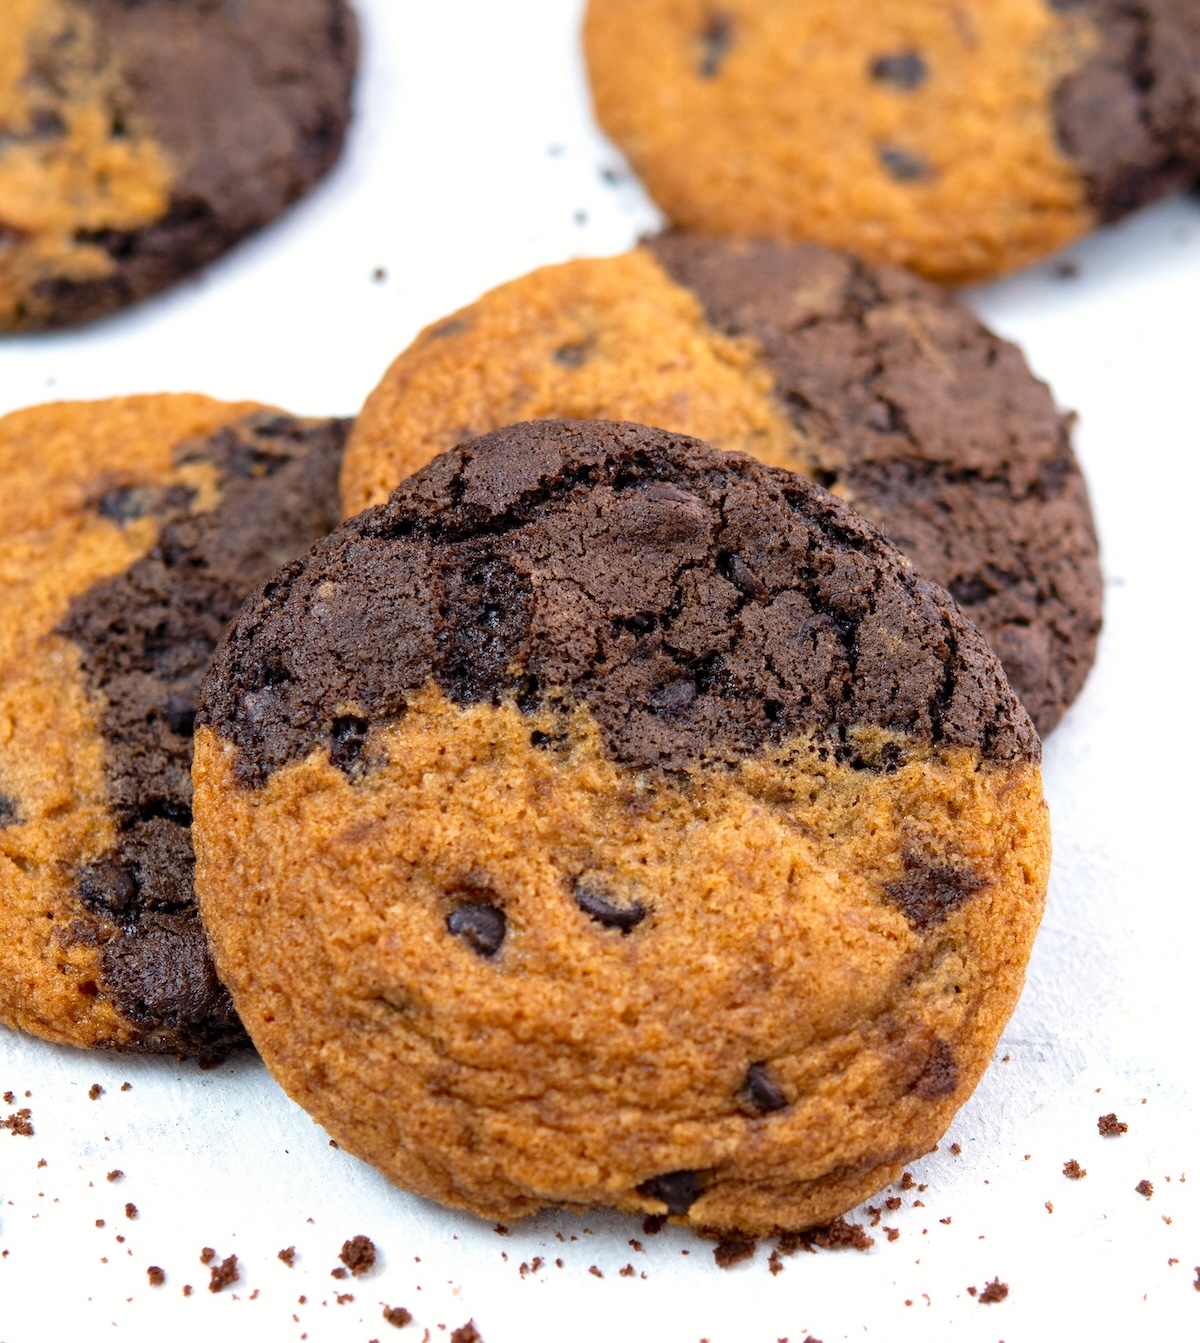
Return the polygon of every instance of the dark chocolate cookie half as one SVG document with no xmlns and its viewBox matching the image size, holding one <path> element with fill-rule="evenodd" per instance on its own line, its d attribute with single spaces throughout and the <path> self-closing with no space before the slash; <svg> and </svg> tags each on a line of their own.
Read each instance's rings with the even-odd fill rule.
<svg viewBox="0 0 1200 1343">
<path fill-rule="evenodd" d="M 56 327 L 90 320 L 152 294 L 213 259 L 248 233 L 265 225 L 311 188 L 337 158 L 350 115 L 350 95 L 357 54 L 357 27 L 344 0 L 29 0 L 17 0 L 0 33 L 0 331 Z"/>
<path fill-rule="evenodd" d="M 674 233 L 627 255 L 544 268 L 503 286 L 428 330 L 395 361 L 357 420 L 344 463 L 342 490 L 348 513 L 381 501 L 398 481 L 462 438 L 535 417 L 621 418 L 697 435 L 721 448 L 741 450 L 825 484 L 886 532 L 925 576 L 950 591 L 988 639 L 1041 733 L 1050 732 L 1081 689 L 1094 658 L 1101 618 L 1102 578 L 1086 486 L 1070 443 L 1070 425 L 1015 346 L 996 337 L 955 297 L 913 275 L 813 244 L 730 241 Z"/>
<path fill-rule="evenodd" d="M 1190 183 L 1200 167 L 1200 0 L 823 0 L 588 0 L 585 41 L 597 114 L 674 224 L 693 231 L 821 241 L 953 283 L 983 279 L 1035 261 L 1093 228 Z"/>
<path fill-rule="evenodd" d="M 38 407 L 0 419 L 0 470 L 6 485 L 0 508 L 0 929 L 0 1021 L 75 1045 L 210 1056 L 246 1041 L 229 997 L 214 971 L 194 900 L 190 775 L 197 691 L 216 644 L 246 595 L 274 569 L 331 529 L 338 515 L 336 479 L 347 426 L 339 421 L 304 421 L 251 404 L 227 405 L 196 396 L 159 396 Z"/>
<path fill-rule="evenodd" d="M 513 1218 L 553 1203 L 669 1214 L 705 1230 L 760 1233 L 824 1222 L 884 1184 L 935 1142 L 980 1077 L 1017 995 L 1044 897 L 1049 855 L 1037 736 L 987 645 L 944 593 L 926 582 L 875 529 L 815 484 L 697 441 L 628 423 L 545 421 L 511 427 L 446 453 L 276 575 L 244 606 L 217 654 L 202 692 L 195 745 L 197 889 L 218 966 L 250 1034 L 282 1085 L 342 1142 L 405 1187 L 485 1216 Z"/>
</svg>

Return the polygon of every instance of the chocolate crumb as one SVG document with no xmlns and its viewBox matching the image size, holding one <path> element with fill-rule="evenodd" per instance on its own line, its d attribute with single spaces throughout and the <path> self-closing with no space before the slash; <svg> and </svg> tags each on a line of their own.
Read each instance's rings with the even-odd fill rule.
<svg viewBox="0 0 1200 1343">
<path fill-rule="evenodd" d="M 660 1214 L 653 1214 L 645 1217 L 642 1225 L 644 1234 L 649 1235 L 656 1235 L 660 1233 L 668 1220 L 666 1215 Z"/>
<path fill-rule="evenodd" d="M 210 1269 L 209 1291 L 213 1293 L 220 1293 L 226 1285 L 230 1285 L 239 1281 L 238 1257 L 235 1253 L 227 1257 L 218 1264 L 214 1264 Z"/>
<path fill-rule="evenodd" d="M 783 1271 L 783 1265 L 778 1248 L 773 1249 L 768 1259 L 768 1265 L 771 1275 L 775 1276 Z"/>
<path fill-rule="evenodd" d="M 186 1297 L 191 1296 L 193 1292 L 193 1286 L 186 1283 L 182 1289 L 182 1294 Z"/>
<path fill-rule="evenodd" d="M 560 1258 L 556 1258 L 555 1263 L 556 1267 L 560 1269 L 564 1268 L 564 1261 Z"/>
<path fill-rule="evenodd" d="M 619 1275 L 625 1277 L 632 1277 L 636 1276 L 636 1271 L 631 1263 L 626 1265 L 626 1266 L 619 1270 Z"/>
<path fill-rule="evenodd" d="M 331 1271 L 330 1277 L 340 1280 L 344 1280 L 347 1276 L 347 1270 L 343 1267 L 338 1267 Z"/>
<path fill-rule="evenodd" d="M 961 1145 L 956 1142 L 951 1144 L 950 1149 L 951 1153 L 956 1156 L 961 1155 L 962 1150 Z"/>
<path fill-rule="evenodd" d="M 211 1247 L 204 1247 L 201 1252 L 199 1259 L 202 1265 L 207 1266 L 216 1258 L 216 1251 Z"/>
<path fill-rule="evenodd" d="M 336 1303 L 339 1305 L 343 1305 L 354 1300 L 353 1294 L 349 1293 L 343 1294 L 336 1294 Z"/>
<path fill-rule="evenodd" d="M 979 1294 L 978 1299 L 980 1303 L 989 1304 L 997 1303 L 1004 1300 L 1009 1294 L 1009 1285 L 1001 1282 L 997 1277 L 987 1284 Z"/>
<path fill-rule="evenodd" d="M 1063 1170 L 1063 1175 L 1069 1179 L 1076 1180 L 1084 1178 L 1087 1174 L 1086 1169 L 1082 1168 L 1076 1159 L 1070 1159 L 1064 1163 Z"/>
<path fill-rule="evenodd" d="M 952 1222 L 952 1218 L 949 1216 L 939 1219 L 940 1223 L 944 1225 L 950 1225 Z"/>
<path fill-rule="evenodd" d="M 105 1219 L 101 1218 L 96 1220 L 94 1225 L 98 1228 L 103 1228 L 106 1224 Z"/>
<path fill-rule="evenodd" d="M 132 1083 L 126 1081 L 121 1084 L 120 1091 L 123 1092 L 129 1092 L 132 1088 Z"/>
<path fill-rule="evenodd" d="M 637 1252 L 643 1252 L 644 1248 L 642 1242 L 631 1238 L 628 1243 Z"/>
<path fill-rule="evenodd" d="M 98 1083 L 93 1083 L 89 1089 L 88 1096 L 93 1101 L 97 1100 L 104 1092 L 104 1088 Z"/>
<path fill-rule="evenodd" d="M 1142 1179 L 1135 1187 L 1135 1191 L 1148 1199 L 1152 1197 L 1154 1190 L 1153 1183 L 1147 1179 Z"/>
<path fill-rule="evenodd" d="M 1111 1113 L 1100 1116 L 1097 1122 L 1099 1133 L 1103 1136 L 1118 1136 L 1128 1131 L 1128 1123 L 1118 1120 L 1116 1113 Z"/>
<path fill-rule="evenodd" d="M 149 1285 L 153 1287 L 157 1287 L 163 1285 L 166 1275 L 164 1270 L 158 1266 L 150 1266 L 146 1269 Z"/>
<path fill-rule="evenodd" d="M 590 1274 L 598 1278 L 603 1278 L 603 1274 L 596 1265 L 591 1265 L 588 1270 Z"/>
<path fill-rule="evenodd" d="M 389 1324 L 397 1328 L 405 1327 L 412 1322 L 413 1316 L 410 1311 L 402 1307 L 385 1306 L 383 1308 L 383 1319 Z"/>
<path fill-rule="evenodd" d="M 369 1237 L 362 1235 L 357 1235 L 343 1244 L 339 1258 L 356 1279 L 374 1267 L 377 1256 L 376 1247 Z"/>
<path fill-rule="evenodd" d="M 849 1248 L 864 1252 L 870 1249 L 874 1244 L 874 1238 L 867 1235 L 861 1224 L 848 1222 L 840 1217 L 834 1219 L 825 1227 L 812 1228 L 799 1234 L 803 1242 L 826 1249 L 836 1249 Z M 781 1248 L 785 1238 L 781 1238 Z"/>
<path fill-rule="evenodd" d="M 450 1343 L 483 1343 L 482 1337 L 472 1319 L 466 1324 L 453 1331 L 450 1337 Z"/>
<path fill-rule="evenodd" d="M 722 1240 L 714 1249 L 714 1258 L 718 1268 L 727 1269 L 737 1264 L 753 1258 L 757 1247 L 753 1240 Z"/>
<path fill-rule="evenodd" d="M 290 1268 L 294 1266 L 296 1254 L 296 1247 L 293 1245 L 279 1251 L 277 1257 L 281 1261 Z"/>
<path fill-rule="evenodd" d="M 127 1202 L 124 1209 L 126 1218 L 130 1220 L 135 1220 L 138 1216 L 138 1210 L 135 1204 L 131 1202 Z"/>
<path fill-rule="evenodd" d="M 494 1228 L 495 1234 L 502 1236 L 510 1236 L 509 1226 L 503 1224 L 497 1223 Z"/>
<path fill-rule="evenodd" d="M 124 1178 L 124 1172 L 120 1169 L 115 1169 L 107 1173 L 106 1178 L 107 1182 L 115 1182 Z"/>
<path fill-rule="evenodd" d="M 8 1129 L 13 1136 L 34 1136 L 34 1127 L 31 1121 L 31 1110 L 27 1107 L 23 1107 L 0 1122 L 0 1128 Z"/>
</svg>

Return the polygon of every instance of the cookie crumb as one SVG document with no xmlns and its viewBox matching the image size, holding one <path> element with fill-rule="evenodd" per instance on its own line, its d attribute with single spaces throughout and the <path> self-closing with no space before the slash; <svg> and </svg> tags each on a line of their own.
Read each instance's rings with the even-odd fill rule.
<svg viewBox="0 0 1200 1343">
<path fill-rule="evenodd" d="M 207 1266 L 212 1263 L 216 1256 L 216 1251 L 211 1247 L 204 1247 L 200 1253 L 199 1260 L 202 1265 Z"/>
<path fill-rule="evenodd" d="M 985 1304 L 994 1304 L 1002 1301 L 1009 1295 L 1009 1287 L 1007 1283 L 1002 1283 L 997 1276 L 978 1293 L 978 1302 Z M 968 1288 L 969 1293 L 974 1297 L 977 1291 L 973 1288 Z"/>
<path fill-rule="evenodd" d="M 632 1277 L 636 1276 L 636 1271 L 632 1264 L 628 1264 L 619 1270 L 619 1275 L 625 1277 Z"/>
<path fill-rule="evenodd" d="M 349 1302 L 353 1302 L 354 1298 L 353 1294 L 349 1293 L 343 1294 L 336 1294 L 336 1303 L 339 1305 L 343 1305 Z"/>
<path fill-rule="evenodd" d="M 900 1237 L 900 1232 L 898 1228 L 883 1227 L 883 1230 L 890 1244 Z"/>
<path fill-rule="evenodd" d="M 45 1158 L 40 1158 L 37 1164 L 37 1168 L 45 1168 L 48 1164 Z"/>
<path fill-rule="evenodd" d="M 1087 1174 L 1086 1169 L 1082 1168 L 1076 1159 L 1070 1159 L 1064 1163 L 1063 1170 L 1063 1175 L 1067 1178 L 1074 1180 L 1078 1180 L 1084 1178 Z"/>
<path fill-rule="evenodd" d="M 131 1202 L 127 1202 L 124 1209 L 126 1218 L 130 1220 L 134 1220 L 139 1216 L 137 1206 Z"/>
<path fill-rule="evenodd" d="M 752 1240 L 723 1240 L 714 1247 L 714 1258 L 718 1268 L 727 1269 L 737 1264 L 753 1258 L 756 1252 L 756 1243 Z"/>
<path fill-rule="evenodd" d="M 1154 1192 L 1154 1187 L 1152 1182 L 1147 1179 L 1142 1179 L 1135 1187 L 1135 1191 L 1147 1199 L 1151 1198 Z"/>
<path fill-rule="evenodd" d="M 347 1271 L 345 1267 L 337 1267 L 331 1271 L 330 1276 L 341 1281 L 347 1278 Z"/>
<path fill-rule="evenodd" d="M 1049 1214 L 1053 1214 L 1054 1209 L 1052 1201 L 1046 1201 L 1044 1206 Z"/>
<path fill-rule="evenodd" d="M 214 1264 L 210 1269 L 209 1291 L 213 1293 L 219 1293 L 227 1286 L 239 1281 L 238 1256 L 232 1253 L 218 1264 Z"/>
<path fill-rule="evenodd" d="M 510 1235 L 510 1231 L 508 1225 L 497 1223 L 493 1229 L 495 1234 L 506 1237 Z"/>
<path fill-rule="evenodd" d="M 115 1169 L 109 1172 L 108 1172 L 105 1178 L 109 1182 L 115 1182 L 124 1178 L 124 1172 L 119 1169 Z"/>
<path fill-rule="evenodd" d="M 89 1089 L 88 1094 L 89 1099 L 94 1101 L 104 1094 L 104 1088 L 98 1083 L 93 1083 Z"/>
<path fill-rule="evenodd" d="M 1128 1124 L 1118 1119 L 1115 1113 L 1110 1113 L 1099 1117 L 1097 1124 L 1100 1135 L 1105 1136 L 1118 1136 L 1128 1131 Z"/>
<path fill-rule="evenodd" d="M 382 1314 L 384 1321 L 396 1328 L 403 1328 L 412 1322 L 413 1316 L 411 1312 L 405 1308 L 384 1305 Z"/>
<path fill-rule="evenodd" d="M 0 1122 L 0 1128 L 6 1129 L 14 1136 L 34 1136 L 34 1127 L 31 1121 L 31 1108 L 23 1107 Z"/>
<path fill-rule="evenodd" d="M 961 1155 L 962 1149 L 960 1143 L 955 1142 L 950 1145 L 950 1150 L 953 1155 L 957 1156 Z"/>
<path fill-rule="evenodd" d="M 160 1266 L 150 1266 L 146 1269 L 149 1285 L 155 1287 L 161 1286 L 165 1281 L 165 1272 Z"/>
<path fill-rule="evenodd" d="M 193 1293 L 193 1288 L 191 1284 L 185 1284 L 182 1289 L 182 1295 L 189 1298 Z"/>
<path fill-rule="evenodd" d="M 893 1212 L 899 1210 L 902 1206 L 902 1200 L 898 1197 L 892 1196 L 885 1199 L 885 1205 L 888 1210 Z"/>
<path fill-rule="evenodd" d="M 667 1215 L 661 1214 L 653 1214 L 647 1216 L 643 1222 L 643 1233 L 647 1235 L 656 1235 L 661 1232 L 667 1221 Z"/>
<path fill-rule="evenodd" d="M 900 1187 L 904 1190 L 909 1190 L 914 1187 L 915 1181 L 913 1177 L 909 1171 L 904 1171 L 902 1175 L 900 1183 Z"/>
<path fill-rule="evenodd" d="M 1200 1266 L 1195 1266 L 1194 1271 L 1196 1274 L 1196 1279 L 1193 1284 L 1194 1289 L 1200 1293 Z"/>
<path fill-rule="evenodd" d="M 376 1247 L 369 1237 L 362 1235 L 357 1235 L 344 1243 L 338 1257 L 356 1279 L 374 1267 L 377 1256 Z"/>
<path fill-rule="evenodd" d="M 874 1246 L 874 1239 L 867 1234 L 861 1224 L 848 1222 L 840 1217 L 834 1219 L 825 1227 L 814 1228 L 801 1233 L 801 1239 L 824 1249 L 834 1249 L 849 1248 L 864 1252 Z"/>
<path fill-rule="evenodd" d="M 126 1081 L 121 1084 L 120 1091 L 125 1092 L 132 1090 L 132 1084 L 128 1081 Z"/>
<path fill-rule="evenodd" d="M 372 272 L 372 280 L 376 283 L 380 283 L 386 280 L 387 276 L 387 271 L 385 267 L 381 266 L 376 266 Z"/>
<path fill-rule="evenodd" d="M 278 1251 L 277 1258 L 291 1269 L 294 1265 L 296 1254 L 296 1247 L 293 1245 Z"/>
<path fill-rule="evenodd" d="M 453 1331 L 450 1337 L 450 1343 L 483 1343 L 482 1336 L 479 1332 L 473 1320 Z"/>
<path fill-rule="evenodd" d="M 772 1276 L 776 1276 L 783 1271 L 783 1263 L 778 1248 L 773 1249 L 768 1259 L 768 1267 Z"/>
<path fill-rule="evenodd" d="M 637 1252 L 644 1252 L 644 1248 L 643 1243 L 636 1239 L 631 1238 L 627 1243 Z"/>
<path fill-rule="evenodd" d="M 939 1219 L 940 1223 L 944 1225 L 948 1225 L 952 1224 L 952 1218 L 949 1216 Z"/>
<path fill-rule="evenodd" d="M 105 1219 L 101 1218 L 96 1220 L 94 1225 L 98 1228 L 103 1228 L 106 1224 Z"/>
<path fill-rule="evenodd" d="M 603 1274 L 599 1268 L 595 1265 L 591 1265 L 588 1270 L 590 1274 L 598 1278 L 603 1278 Z"/>
</svg>

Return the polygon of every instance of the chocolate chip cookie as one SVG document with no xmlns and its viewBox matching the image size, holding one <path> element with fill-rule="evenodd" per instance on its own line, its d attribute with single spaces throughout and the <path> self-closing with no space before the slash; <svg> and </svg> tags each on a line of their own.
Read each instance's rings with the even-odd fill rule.
<svg viewBox="0 0 1200 1343">
<path fill-rule="evenodd" d="M 1195 0 L 858 0 L 589 0 L 584 38 L 597 113 L 669 218 L 684 229 L 822 241 L 954 283 L 986 278 L 1035 261 L 1092 229 L 1193 181 L 1200 165 L 1200 4 Z"/>
<path fill-rule="evenodd" d="M 668 1214 L 704 1230 L 760 1233 L 824 1222 L 883 1185 L 936 1141 L 978 1080 L 1017 997 L 1043 903 L 1050 855 L 1036 734 L 987 645 L 950 600 L 842 502 L 804 479 L 654 428 L 611 422 L 542 421 L 508 428 L 444 454 L 258 589 L 229 630 L 200 695 L 195 762 L 197 889 L 219 969 L 256 1044 L 280 1083 L 342 1143 L 404 1187 L 483 1216 L 513 1219 L 550 1204 Z"/>
<path fill-rule="evenodd" d="M 163 396 L 35 407 L 0 419 L 0 781 L 0 1021 L 56 1041 L 84 1046 L 211 1056 L 246 1040 L 227 994 L 214 972 L 194 900 L 190 770 L 197 689 L 219 638 L 245 596 L 281 563 L 327 532 L 338 516 L 336 480 L 346 425 L 336 421 L 304 421 L 252 404 L 229 405 L 192 395 Z"/>
<path fill-rule="evenodd" d="M 82 323 L 152 294 L 213 259 L 249 232 L 265 225 L 312 187 L 337 158 L 350 114 L 350 91 L 357 55 L 357 28 L 344 0 L 67 0 L 6 0 L 0 42 L 0 332 Z"/>
<path fill-rule="evenodd" d="M 368 400 L 347 448 L 342 487 L 348 513 L 381 501 L 399 480 L 454 443 L 512 422 L 546 416 L 621 418 L 683 432 L 803 473 L 835 491 L 890 536 L 925 576 L 949 590 L 988 638 L 1041 733 L 1050 731 L 1079 692 L 1094 658 L 1101 617 L 1102 579 L 1086 487 L 1071 447 L 1069 425 L 1016 348 L 985 329 L 965 306 L 935 286 L 889 266 L 871 266 L 817 245 L 738 242 L 668 234 L 628 255 L 545 268 L 503 286 L 424 332 L 394 364 Z"/>
</svg>

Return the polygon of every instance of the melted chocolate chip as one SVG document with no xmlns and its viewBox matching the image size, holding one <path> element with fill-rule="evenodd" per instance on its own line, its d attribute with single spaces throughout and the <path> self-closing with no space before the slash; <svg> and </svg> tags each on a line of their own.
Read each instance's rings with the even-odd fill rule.
<svg viewBox="0 0 1200 1343">
<path fill-rule="evenodd" d="M 928 68 L 922 55 L 918 51 L 909 50 L 877 56 L 870 64 L 870 76 L 875 82 L 887 83 L 904 90 L 914 90 L 924 83 L 928 75 Z"/>
<path fill-rule="evenodd" d="M 190 738 L 193 734 L 197 709 L 196 696 L 193 690 L 186 691 L 170 691 L 167 696 L 166 711 L 168 726 L 177 735 Z"/>
<path fill-rule="evenodd" d="M 7 795 L 0 793 L 0 829 L 17 823 L 18 819 L 18 813 L 15 801 Z"/>
<path fill-rule="evenodd" d="M 746 596 L 759 601 L 769 597 L 769 590 L 752 571 L 739 555 L 732 554 L 721 558 L 718 566 L 721 572 Z"/>
<path fill-rule="evenodd" d="M 711 11 L 700 37 L 701 57 L 698 71 L 703 79 L 712 79 L 716 77 L 734 41 L 734 16 L 726 11 Z"/>
<path fill-rule="evenodd" d="M 914 1093 L 924 1099 L 934 1100 L 953 1095 L 957 1088 L 958 1080 L 958 1069 L 949 1047 L 943 1040 L 935 1040 L 922 1073 L 912 1088 Z"/>
<path fill-rule="evenodd" d="M 635 901 L 628 905 L 616 904 L 594 886 L 582 885 L 575 888 L 574 895 L 577 906 L 592 919 L 606 927 L 618 928 L 625 934 L 642 922 L 646 916 L 647 910 L 641 903 Z"/>
<path fill-rule="evenodd" d="M 669 1214 L 678 1216 L 686 1214 L 703 1192 L 704 1172 L 692 1170 L 682 1170 L 656 1176 L 638 1185 L 638 1191 L 647 1197 L 656 1199 L 666 1204 Z"/>
<path fill-rule="evenodd" d="M 507 920 L 503 910 L 494 904 L 473 902 L 460 905 L 451 912 L 446 921 L 447 927 L 451 934 L 462 939 L 477 954 L 486 958 L 494 957 L 502 946 L 507 931 Z"/>
<path fill-rule="evenodd" d="M 922 156 L 893 144 L 878 147 L 878 157 L 882 165 L 895 181 L 908 183 L 928 178 L 931 174 L 928 162 Z"/>
<path fill-rule="evenodd" d="M 367 739 L 368 727 L 368 720 L 355 716 L 342 716 L 334 719 L 331 736 L 330 758 L 333 765 L 348 775 L 352 775 L 361 764 L 361 753 Z"/>
<path fill-rule="evenodd" d="M 566 367 L 580 367 L 588 360 L 590 346 L 590 342 L 582 341 L 564 345 L 555 350 L 553 357 L 557 363 Z"/>
<path fill-rule="evenodd" d="M 940 923 L 956 908 L 981 890 L 987 883 L 970 869 L 929 862 L 909 855 L 905 859 L 907 871 L 903 878 L 885 885 L 884 890 L 886 901 L 899 909 L 914 930 L 923 932 Z"/>
<path fill-rule="evenodd" d="M 773 1112 L 786 1108 L 789 1103 L 782 1089 L 773 1077 L 765 1063 L 755 1063 L 750 1066 L 747 1072 L 744 1087 L 745 1093 L 756 1108 L 764 1112 Z"/>
<path fill-rule="evenodd" d="M 78 882 L 80 897 L 90 906 L 115 915 L 124 914 L 132 904 L 138 892 L 138 885 L 132 874 L 124 867 L 112 861 L 104 861 L 84 868 L 79 875 Z"/>
</svg>

